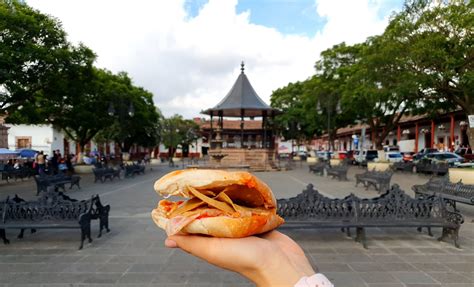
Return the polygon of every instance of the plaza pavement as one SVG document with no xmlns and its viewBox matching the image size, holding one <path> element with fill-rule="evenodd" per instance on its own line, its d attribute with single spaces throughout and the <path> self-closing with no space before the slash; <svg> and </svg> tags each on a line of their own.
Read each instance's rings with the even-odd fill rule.
<svg viewBox="0 0 474 287">
<path fill-rule="evenodd" d="M 144 176 L 94 184 L 92 176 L 83 176 L 82 190 L 67 191 L 71 197 L 82 199 L 88 198 L 93 194 L 99 194 L 103 203 L 111 205 L 110 222 L 111 231 L 96 239 L 98 223 L 93 221 L 93 242 L 85 245 L 84 250 L 77 250 L 79 243 L 79 230 L 40 230 L 34 234 L 27 232 L 23 240 L 16 239 L 16 230 L 7 232 L 12 244 L 8 245 L 0 244 L 0 286 L 95 286 L 99 287 L 114 286 L 253 286 L 239 275 L 212 266 L 177 249 L 168 249 L 163 246 L 165 233 L 156 227 L 150 218 L 149 213 L 159 200 L 152 187 L 155 180 L 170 170 L 167 166 L 153 166 Z M 455 248 L 451 242 L 439 242 L 435 239 L 441 231 L 434 229 L 434 238 L 413 229 L 371 229 L 367 230 L 368 250 L 338 230 L 327 229 L 284 231 L 302 246 L 313 264 L 330 278 L 336 286 L 383 286 L 387 287 L 414 286 L 474 286 L 474 207 L 458 205 L 466 219 L 460 230 L 460 242 L 462 249 Z M 373 190 L 366 191 L 361 187 L 355 187 L 354 175 L 363 171 L 355 166 L 350 169 L 348 182 L 341 182 L 308 173 L 306 164 L 298 165 L 294 170 L 281 172 L 263 172 L 256 175 L 270 185 L 278 198 L 297 195 L 308 183 L 313 183 L 319 191 L 329 196 L 342 197 L 352 192 L 359 196 L 372 197 L 377 195 Z M 0 198 L 16 194 L 26 199 L 34 199 L 36 189 L 32 180 L 8 184 L 0 181 Z M 412 185 L 426 182 L 428 177 L 397 172 L 391 180 L 410 194 Z"/>
</svg>

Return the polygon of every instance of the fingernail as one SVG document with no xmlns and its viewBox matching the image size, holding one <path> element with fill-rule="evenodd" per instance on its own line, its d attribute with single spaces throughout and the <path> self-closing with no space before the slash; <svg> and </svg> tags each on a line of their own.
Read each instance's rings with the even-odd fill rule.
<svg viewBox="0 0 474 287">
<path fill-rule="evenodd" d="M 177 243 L 173 240 L 167 238 L 165 241 L 165 246 L 169 248 L 174 248 L 178 247 Z"/>
</svg>

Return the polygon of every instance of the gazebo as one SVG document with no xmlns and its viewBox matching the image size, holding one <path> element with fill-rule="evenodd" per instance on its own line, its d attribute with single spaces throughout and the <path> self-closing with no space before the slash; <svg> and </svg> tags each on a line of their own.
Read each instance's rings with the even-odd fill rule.
<svg viewBox="0 0 474 287">
<path fill-rule="evenodd" d="M 250 83 L 244 71 L 244 64 L 242 61 L 241 66 L 241 72 L 228 94 L 215 107 L 202 111 L 202 114 L 210 115 L 210 132 L 209 139 L 210 147 L 209 154 L 213 162 L 228 166 L 246 165 L 253 170 L 265 170 L 272 169 L 273 165 L 274 145 L 274 131 L 267 119 L 272 119 L 279 111 L 266 104 L 257 94 Z M 240 118 L 240 135 L 235 135 L 235 129 L 227 131 L 224 124 L 224 117 L 229 118 Z M 260 133 L 245 128 L 245 118 L 252 120 L 257 117 L 262 117 Z M 239 145 L 226 145 L 227 135 L 231 136 L 239 141 Z M 217 116 L 217 122 L 214 120 Z"/>
</svg>

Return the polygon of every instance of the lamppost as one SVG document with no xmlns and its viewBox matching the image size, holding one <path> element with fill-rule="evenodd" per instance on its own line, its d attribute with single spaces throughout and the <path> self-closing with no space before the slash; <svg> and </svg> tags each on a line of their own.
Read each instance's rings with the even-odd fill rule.
<svg viewBox="0 0 474 287">
<path fill-rule="evenodd" d="M 121 99 L 119 99 L 118 106 L 118 119 L 120 127 L 121 130 L 123 128 L 122 127 L 125 115 L 124 114 L 123 103 Z M 107 112 L 110 117 L 114 116 L 117 112 L 112 102 L 110 102 L 109 105 Z M 135 110 L 133 105 L 134 104 L 130 102 L 130 103 L 127 110 L 127 115 L 132 118 L 135 114 Z M 121 136 L 120 138 L 121 142 L 120 143 L 121 152 L 120 159 L 121 163 L 123 160 L 123 156 L 124 140 Z M 122 132 L 120 129 L 120 134 L 122 134 Z"/>
<path fill-rule="evenodd" d="M 195 141 L 195 153 L 197 156 L 198 150 L 198 141 L 197 143 L 198 137 L 194 128 L 189 128 L 186 133 L 187 141 L 190 142 L 193 140 Z M 194 157 L 191 157 L 191 161 L 193 162 L 194 161 Z"/>
<path fill-rule="evenodd" d="M 169 159 L 169 167 L 174 167 L 173 155 L 174 155 L 174 134 L 175 132 L 178 134 L 180 130 L 177 127 L 176 130 L 171 122 L 167 122 L 169 123 L 165 123 L 163 129 L 165 132 L 169 133 L 169 151 L 168 155 Z"/>
<path fill-rule="evenodd" d="M 328 159 L 330 158 L 331 144 L 331 115 L 333 108 L 337 115 L 341 110 L 340 106 L 339 101 L 336 101 L 334 104 L 332 98 L 328 98 L 326 102 L 327 123 L 328 143 L 328 154 L 327 152 Z M 321 101 L 318 101 L 317 106 L 317 113 L 322 116 L 323 110 L 323 109 L 321 105 Z M 335 104 L 335 107 L 333 107 L 334 105 Z"/>
</svg>

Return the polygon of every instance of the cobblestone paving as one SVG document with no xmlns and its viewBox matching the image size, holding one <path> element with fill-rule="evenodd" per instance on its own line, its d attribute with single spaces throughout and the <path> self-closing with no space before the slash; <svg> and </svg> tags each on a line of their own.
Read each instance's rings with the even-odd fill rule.
<svg viewBox="0 0 474 287">
<path fill-rule="evenodd" d="M 78 230 L 40 230 L 34 234 L 25 233 L 25 239 L 15 239 L 16 231 L 8 231 L 11 245 L 0 245 L 0 286 L 155 286 L 253 286 L 237 274 L 216 268 L 179 250 L 171 250 L 163 247 L 164 233 L 155 226 L 149 216 L 150 211 L 159 199 L 152 190 L 153 181 L 168 171 L 167 167 L 154 166 L 152 171 L 148 171 L 145 175 L 119 181 L 94 184 L 91 176 L 84 176 L 81 190 L 67 191 L 70 196 L 80 199 L 88 198 L 93 194 L 99 194 L 103 202 L 112 205 L 110 222 L 111 232 L 97 239 L 97 223 L 93 224 L 94 242 L 86 244 L 83 250 L 78 250 L 79 236 Z M 367 231 L 368 249 L 363 248 L 338 230 L 301 230 L 285 232 L 301 245 L 314 265 L 331 279 L 336 286 L 426 286 L 474 286 L 474 207 L 459 205 L 466 221 L 461 227 L 460 238 L 461 249 L 455 248 L 451 242 L 438 242 L 435 238 L 440 235 L 440 230 L 434 230 L 434 238 L 412 229 L 371 229 Z M 363 171 L 355 167 L 351 168 L 348 182 L 341 182 L 308 173 L 306 165 L 302 164 L 291 171 L 260 173 L 256 174 L 270 185 L 278 198 L 296 195 L 309 183 L 313 183 L 319 191 L 329 196 L 340 197 L 353 193 L 360 196 L 373 197 L 377 193 L 372 190 L 366 191 L 361 187 L 355 187 L 354 175 Z M 26 199 L 34 199 L 35 184 L 30 180 L 9 184 L 0 182 L 0 198 L 16 194 Z M 417 175 L 396 173 L 391 183 L 397 183 L 412 196 L 411 188 L 413 184 L 426 182 L 429 178 Z"/>
</svg>

